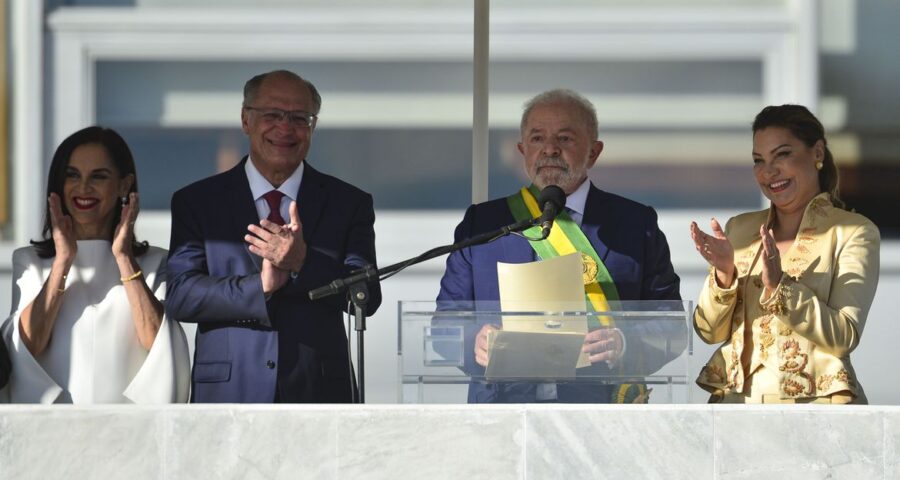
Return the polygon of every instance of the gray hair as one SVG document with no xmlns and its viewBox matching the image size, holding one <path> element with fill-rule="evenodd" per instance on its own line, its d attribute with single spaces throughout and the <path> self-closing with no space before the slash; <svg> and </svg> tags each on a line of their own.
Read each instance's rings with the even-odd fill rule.
<svg viewBox="0 0 900 480">
<path fill-rule="evenodd" d="M 582 117 L 591 135 L 591 140 L 596 140 L 598 136 L 598 122 L 595 108 L 589 100 L 580 94 L 570 89 L 554 89 L 538 94 L 525 103 L 524 110 L 521 118 L 520 131 L 524 132 L 528 118 L 533 109 L 539 106 L 553 104 L 565 104 L 574 106 Z"/>
<path fill-rule="evenodd" d="M 272 75 L 279 76 L 284 76 L 292 79 L 304 84 L 309 89 L 313 102 L 315 111 L 310 113 L 317 115 L 321 108 L 322 99 L 319 93 L 315 86 L 309 81 L 293 72 L 286 70 L 276 70 L 260 74 L 253 77 L 245 83 L 243 91 L 243 106 L 249 106 L 254 102 L 261 86 L 265 79 Z"/>
</svg>

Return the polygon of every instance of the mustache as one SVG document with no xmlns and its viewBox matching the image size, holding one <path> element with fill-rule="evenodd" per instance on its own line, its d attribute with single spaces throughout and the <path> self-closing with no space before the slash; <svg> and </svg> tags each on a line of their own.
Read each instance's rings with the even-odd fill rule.
<svg viewBox="0 0 900 480">
<path fill-rule="evenodd" d="M 542 157 L 537 161 L 536 165 L 536 169 L 547 167 L 554 167 L 561 168 L 568 171 L 568 166 L 562 158 L 558 156 L 554 157 Z"/>
</svg>

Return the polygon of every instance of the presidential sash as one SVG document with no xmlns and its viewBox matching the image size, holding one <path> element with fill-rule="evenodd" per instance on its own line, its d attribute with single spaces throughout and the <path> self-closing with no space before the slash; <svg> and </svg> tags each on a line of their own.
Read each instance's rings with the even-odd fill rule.
<svg viewBox="0 0 900 480">
<path fill-rule="evenodd" d="M 578 224 L 564 210 L 554 219 L 554 226 L 547 239 L 536 241 L 529 240 L 530 245 L 541 259 L 548 259 L 577 252 L 581 254 L 586 301 L 596 312 L 609 311 L 608 301 L 618 301 L 619 297 L 615 284 L 608 270 Z M 542 211 L 536 200 L 539 192 L 536 186 L 524 187 L 517 193 L 506 198 L 515 221 L 540 218 Z M 616 386 L 611 399 L 612 403 L 646 403 L 649 392 L 643 384 L 623 384 Z M 591 317 L 595 329 L 598 324 L 607 327 L 615 327 L 612 319 L 606 316 L 600 316 L 595 319 Z M 541 226 L 532 226 L 524 232 L 531 237 L 541 237 Z"/>
<path fill-rule="evenodd" d="M 586 298 L 595 311 L 609 311 L 608 301 L 615 301 L 619 299 L 616 287 L 607 269 L 592 245 L 576 222 L 563 210 L 556 218 L 548 239 L 528 242 L 540 258 L 548 259 L 577 252 L 581 254 Z M 511 212 L 517 221 L 539 218 L 542 212 L 536 200 L 537 188 L 533 185 L 527 188 L 523 187 L 520 192 L 507 198 Z M 525 231 L 528 236 L 539 237 L 541 233 L 540 226 L 534 226 Z M 600 323 L 605 326 L 611 326 L 611 320 L 602 316 Z"/>
</svg>

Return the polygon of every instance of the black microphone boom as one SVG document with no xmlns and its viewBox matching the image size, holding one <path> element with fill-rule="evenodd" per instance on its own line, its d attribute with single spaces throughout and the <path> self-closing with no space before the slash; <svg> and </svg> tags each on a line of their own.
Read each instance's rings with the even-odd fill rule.
<svg viewBox="0 0 900 480">
<path fill-rule="evenodd" d="M 538 203 L 542 210 L 542 214 L 538 222 L 542 229 L 541 239 L 545 239 L 549 236 L 553 221 L 565 206 L 566 200 L 565 192 L 559 187 L 555 185 L 547 185 L 540 193 L 538 199 Z"/>
<path fill-rule="evenodd" d="M 365 397 L 363 333 L 365 329 L 366 305 L 368 297 L 365 287 L 367 282 L 381 281 L 412 265 L 468 247 L 488 243 L 511 233 L 525 230 L 541 222 L 544 238 L 548 235 L 553 220 L 565 204 L 565 194 L 558 186 L 548 186 L 539 194 L 539 202 L 543 209 L 543 213 L 540 219 L 527 218 L 493 231 L 488 231 L 453 244 L 434 248 L 407 260 L 386 267 L 380 268 L 370 265 L 350 273 L 348 277 L 337 279 L 328 284 L 308 291 L 310 300 L 317 300 L 346 290 L 350 292 L 349 298 L 353 301 L 356 320 L 355 330 L 358 336 L 358 364 L 356 384 L 359 392 L 356 398 L 360 403 L 364 403 Z"/>
<path fill-rule="evenodd" d="M 510 225 L 504 226 L 494 231 L 486 232 L 450 245 L 434 248 L 416 257 L 382 268 L 377 268 L 370 265 L 360 269 L 350 272 L 350 276 L 342 279 L 337 279 L 328 284 L 310 291 L 309 296 L 312 301 L 344 291 L 352 284 L 360 282 L 368 282 L 377 281 L 409 266 L 471 246 L 487 243 L 513 232 L 519 232 L 539 223 L 542 227 L 543 239 L 548 236 L 553 220 L 564 207 L 566 200 L 566 195 L 560 187 L 551 185 L 544 188 L 540 193 L 537 200 L 543 211 L 541 216 L 538 220 L 526 219 Z"/>
</svg>

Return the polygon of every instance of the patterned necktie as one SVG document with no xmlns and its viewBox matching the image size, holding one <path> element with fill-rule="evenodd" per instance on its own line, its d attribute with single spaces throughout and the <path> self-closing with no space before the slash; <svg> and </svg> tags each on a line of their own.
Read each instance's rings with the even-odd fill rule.
<svg viewBox="0 0 900 480">
<path fill-rule="evenodd" d="M 283 225 L 286 223 L 280 212 L 281 199 L 286 195 L 278 190 L 272 190 L 263 195 L 263 197 L 266 201 L 271 211 L 266 219 L 279 225 Z"/>
<path fill-rule="evenodd" d="M 583 215 L 568 207 L 565 207 L 564 210 L 574 222 L 580 226 L 581 226 L 583 218 Z"/>
</svg>

